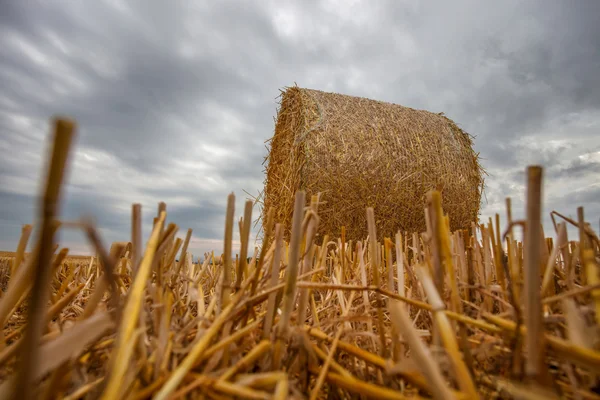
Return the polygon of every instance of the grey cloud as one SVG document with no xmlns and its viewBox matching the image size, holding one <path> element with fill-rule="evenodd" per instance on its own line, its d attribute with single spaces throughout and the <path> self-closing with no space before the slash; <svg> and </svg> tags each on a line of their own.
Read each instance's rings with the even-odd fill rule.
<svg viewBox="0 0 600 400">
<path fill-rule="evenodd" d="M 461 1 L 450 5 L 437 2 L 424 3 L 416 10 L 407 12 L 403 6 L 391 7 L 397 12 L 387 13 L 401 27 L 409 23 L 421 56 L 421 67 L 416 77 L 403 78 L 399 84 L 416 78 L 425 87 L 420 96 L 400 94 L 418 107 L 431 108 L 435 97 L 449 93 L 461 100 L 447 104 L 446 113 L 459 122 L 470 132 L 479 136 L 475 147 L 482 151 L 482 157 L 494 166 L 506 165 L 504 158 L 515 162 L 510 150 L 501 145 L 525 134 L 542 134 L 553 127 L 545 125 L 550 118 L 559 114 L 600 108 L 600 82 L 595 75 L 600 65 L 600 26 L 597 19 L 600 14 L 600 3 L 593 1 L 580 2 L 577 6 L 537 1 L 528 3 L 509 1 L 490 5 L 479 2 Z"/>
<path fill-rule="evenodd" d="M 182 204 L 173 205 L 166 201 L 167 209 L 167 223 L 173 222 L 179 226 L 180 233 L 185 233 L 189 227 L 193 230 L 194 236 L 204 238 L 217 238 L 221 237 L 225 219 L 226 206 L 223 204 L 226 200 L 226 195 L 222 196 L 218 195 L 214 200 L 210 199 L 196 198 L 192 204 L 180 205 Z M 156 204 L 142 206 L 142 215 L 145 222 L 148 223 L 148 232 L 151 228 L 150 223 L 157 214 L 158 207 L 158 203 L 173 195 L 173 190 L 157 188 L 144 189 L 144 194 L 149 195 L 157 200 Z M 197 191 L 182 187 L 177 190 L 177 195 L 182 197 L 193 198 L 198 195 Z M 129 224 L 129 220 L 126 220 L 127 224 Z M 239 209 L 236 214 L 239 214 Z"/>
<path fill-rule="evenodd" d="M 593 182 L 598 180 L 594 178 L 600 176 L 600 162 L 593 160 L 587 160 L 580 157 L 565 160 L 563 152 L 564 148 L 540 150 L 534 152 L 530 152 L 531 156 L 528 160 L 528 165 L 542 165 L 544 168 L 544 180 L 551 183 L 556 181 L 565 180 L 570 180 L 582 178 L 586 178 Z M 524 168 L 510 172 L 509 177 L 510 181 L 517 182 L 524 184 L 526 169 Z"/>
<path fill-rule="evenodd" d="M 521 183 L 522 184 L 526 184 L 526 169 L 520 169 L 510 173 L 509 177 L 512 181 Z"/>
<path fill-rule="evenodd" d="M 481 165 L 495 165 L 493 166 L 502 165 L 504 166 L 509 165 L 516 165 L 518 162 L 517 153 L 514 145 L 506 144 L 497 141 L 485 142 L 476 138 L 474 142 L 476 150 L 480 150 L 483 146 L 484 153 L 480 155 Z"/>
<path fill-rule="evenodd" d="M 84 216 L 92 216 L 100 228 L 121 232 L 128 232 L 130 224 L 130 219 L 127 214 L 122 214 L 114 210 L 114 202 L 101 193 L 91 191 L 84 193 L 78 193 L 75 195 L 66 194 L 63 204 L 61 208 L 62 210 L 61 214 L 65 219 L 72 220 L 78 219 Z"/>
<path fill-rule="evenodd" d="M 261 147 L 257 146 L 250 146 L 237 157 L 229 162 L 223 164 L 219 173 L 225 179 L 233 178 L 242 180 L 250 178 L 261 178 L 261 174 L 263 174 L 264 166 L 262 165 L 264 160 L 264 151 L 258 152 Z"/>
<path fill-rule="evenodd" d="M 550 169 L 549 174 L 551 178 L 560 179 L 568 179 L 579 178 L 588 176 L 592 177 L 593 176 L 600 177 L 600 163 L 592 161 L 585 161 L 580 158 L 577 158 L 564 167 L 558 166 Z"/>
<path fill-rule="evenodd" d="M 107 51 L 107 56 L 122 64 L 122 71 L 114 78 L 104 78 L 98 75 L 89 63 L 78 59 L 61 57 L 90 87 L 90 93 L 56 100 L 51 106 L 34 102 L 29 94 L 22 92 L 18 81 L 3 79 L 1 87 L 15 99 L 29 115 L 44 119 L 55 111 L 72 116 L 79 121 L 81 135 L 80 144 L 103 149 L 135 167 L 154 171 L 191 143 L 219 135 L 210 126 L 210 115 L 206 115 L 205 106 L 207 100 L 235 108 L 243 105 L 242 99 L 251 91 L 253 82 L 241 79 L 237 70 L 223 65 L 223 59 L 209 55 L 193 62 L 186 62 L 173 53 L 178 31 L 165 30 L 170 37 L 155 41 L 156 37 L 147 38 L 139 32 L 126 30 L 115 21 L 116 15 L 107 14 L 105 29 L 101 34 L 81 25 L 81 15 L 64 16 L 55 9 L 34 11 L 28 9 L 21 12 L 32 12 L 32 21 L 38 20 L 64 40 L 68 40 L 72 29 L 77 31 L 76 43 L 81 47 Z M 43 90 L 49 90 L 54 78 L 15 53 L 9 58 L 2 70 L 10 70 L 24 76 L 37 76 L 36 83 Z M 27 35 L 33 42 L 57 55 L 50 47 L 49 39 L 32 26 L 23 24 L 32 30 L 19 26 L 14 28 Z M 152 16 L 163 18 L 171 11 L 148 7 Z M 173 27 L 177 26 L 177 16 L 171 16 Z M 241 34 L 248 34 L 242 29 L 236 29 Z M 162 158 L 160 163 L 154 162 L 158 158 Z M 187 131 L 181 133 L 182 125 Z M 190 137 L 189 132 L 197 132 Z"/>
<path fill-rule="evenodd" d="M 584 210 L 585 220 L 591 224 L 594 230 L 599 228 L 598 224 L 600 220 L 600 186 L 592 186 L 551 199 L 550 207 L 546 207 L 548 213 L 553 210 L 555 210 L 572 219 L 577 220 L 577 208 L 581 206 Z"/>
<path fill-rule="evenodd" d="M 85 216 L 92 216 L 96 226 L 101 230 L 102 239 L 106 246 L 115 241 L 129 240 L 130 230 L 130 215 L 126 213 L 117 213 L 111 207 L 111 202 L 107 202 L 100 194 L 93 193 L 71 196 L 67 195 L 63 203 L 61 217 L 66 220 L 75 220 Z M 180 228 L 180 232 L 184 233 L 188 228 L 192 228 L 196 237 L 207 238 L 221 237 L 225 219 L 225 208 L 218 204 L 204 201 L 200 201 L 192 206 L 179 206 L 167 207 L 167 222 L 175 222 Z M 4 205 L 0 210 L 0 242 L 8 244 L 9 249 L 15 249 L 23 224 L 36 224 L 38 215 L 38 206 L 36 197 L 0 192 L 0 202 Z M 156 214 L 156 208 L 142 207 L 144 237 L 147 239 L 152 227 L 152 220 Z M 77 230 L 68 229 L 60 231 L 60 236 L 62 240 L 77 238 L 79 243 L 87 242 L 82 233 Z M 158 199 L 161 193 L 156 193 Z M 102 234 L 103 230 L 109 234 Z"/>
<path fill-rule="evenodd" d="M 572 201 L 576 203 L 583 204 L 588 204 L 593 203 L 597 209 L 599 205 L 600 195 L 600 187 L 596 186 L 597 187 L 590 188 L 583 190 L 575 192 Z"/>
<path fill-rule="evenodd" d="M 0 208 L 0 240 L 7 240 L 12 239 L 16 245 L 18 238 L 22 224 L 31 224 L 36 216 L 37 206 L 34 197 L 0 191 L 0 204 L 3 204 Z"/>
<path fill-rule="evenodd" d="M 225 208 L 219 205 L 204 202 L 193 206 L 186 206 L 168 207 L 167 212 L 168 221 L 176 223 L 179 227 L 181 233 L 185 233 L 189 227 L 193 230 L 194 237 L 207 238 L 222 238 L 225 221 Z"/>
<path fill-rule="evenodd" d="M 39 197 L 4 192 L 0 192 L 0 202 L 3 206 L 0 211 L 0 242 L 7 243 L 9 251 L 16 249 L 21 231 L 21 227 L 25 224 L 32 224 L 36 228 L 39 215 Z M 123 232 L 128 232 L 128 221 L 115 214 L 109 207 L 103 205 L 102 199 L 100 194 L 91 193 L 87 195 L 71 196 L 66 195 L 59 211 L 60 217 L 66 220 L 73 220 L 78 219 L 84 215 L 90 215 L 94 217 L 98 227 Z M 60 230 L 59 235 L 63 238 L 78 238 L 78 242 L 85 242 L 81 233 Z M 107 242 L 120 239 L 112 237 L 105 238 Z"/>
<path fill-rule="evenodd" d="M 514 184 L 510 184 L 507 182 L 501 182 L 495 187 L 486 189 L 485 197 L 483 201 L 488 200 L 486 201 L 492 204 L 497 204 L 499 203 L 504 204 L 507 197 L 509 197 L 509 194 L 515 193 L 516 188 Z"/>
</svg>

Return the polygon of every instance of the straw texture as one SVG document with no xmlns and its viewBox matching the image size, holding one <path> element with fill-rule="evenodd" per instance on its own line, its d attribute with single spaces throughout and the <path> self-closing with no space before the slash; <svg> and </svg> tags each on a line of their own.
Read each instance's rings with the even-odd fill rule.
<svg viewBox="0 0 600 400">
<path fill-rule="evenodd" d="M 478 219 L 484 172 L 472 147 L 472 138 L 443 115 L 368 99 L 302 88 L 294 86 L 282 92 L 274 134 L 271 140 L 267 162 L 264 193 L 263 214 L 273 207 L 275 211 L 275 220 L 285 225 L 285 237 L 289 238 L 295 191 L 302 190 L 309 196 L 321 193 L 319 212 L 320 218 L 318 234 L 340 235 L 342 226 L 346 227 L 346 239 L 360 239 L 367 229 L 364 213 L 365 208 L 373 206 L 380 236 L 392 236 L 398 231 L 413 232 L 425 232 L 426 226 L 423 211 L 426 193 L 431 190 L 439 190 L 442 194 L 444 210 L 449 214 L 451 230 L 468 229 L 471 223 Z"/>
</svg>

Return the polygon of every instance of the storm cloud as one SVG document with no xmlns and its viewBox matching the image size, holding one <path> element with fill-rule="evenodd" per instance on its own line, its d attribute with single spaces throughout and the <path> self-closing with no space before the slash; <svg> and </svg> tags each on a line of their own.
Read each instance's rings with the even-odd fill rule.
<svg viewBox="0 0 600 400">
<path fill-rule="evenodd" d="M 497 212 L 504 216 L 504 198 L 512 197 L 516 216 L 523 216 L 526 165 L 542 164 L 545 168 L 545 216 L 553 209 L 570 215 L 582 205 L 590 222 L 599 221 L 598 188 L 600 169 L 600 1 L 590 0 L 569 3 L 514 0 L 494 3 L 462 0 L 454 2 L 362 1 L 265 1 L 177 2 L 100 0 L 95 2 L 56 1 L 3 2 L 0 8 L 0 171 L 0 248 L 15 249 L 22 224 L 34 221 L 52 115 L 62 114 L 77 119 L 78 135 L 62 209 L 65 218 L 74 219 L 83 214 L 94 215 L 107 242 L 128 239 L 131 204 L 137 201 L 143 205 L 144 233 L 147 237 L 160 200 L 168 204 L 169 219 L 179 224 L 183 235 L 188 227 L 195 229 L 191 249 L 198 254 L 211 250 L 220 251 L 227 194 L 235 192 L 237 216 L 241 214 L 247 192 L 254 196 L 262 190 L 266 140 L 272 136 L 279 89 L 294 85 L 367 97 L 446 114 L 475 137 L 475 147 L 488 174 L 481 215 L 485 220 Z M 85 239 L 68 234 L 62 239 L 81 249 Z"/>
</svg>

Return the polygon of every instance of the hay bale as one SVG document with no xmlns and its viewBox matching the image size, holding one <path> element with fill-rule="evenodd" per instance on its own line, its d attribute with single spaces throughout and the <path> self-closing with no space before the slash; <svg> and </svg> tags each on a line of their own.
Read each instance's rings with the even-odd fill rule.
<svg viewBox="0 0 600 400">
<path fill-rule="evenodd" d="M 275 221 L 284 223 L 289 235 L 295 190 L 306 190 L 307 197 L 321 192 L 319 234 L 339 235 L 343 224 L 349 239 L 362 239 L 367 231 L 365 207 L 374 207 L 379 234 L 389 236 L 398 231 L 415 232 L 425 231 L 424 209 L 426 193 L 434 188 L 442 191 L 444 211 L 449 214 L 451 229 L 465 229 L 478 219 L 481 194 L 483 187 L 483 172 L 472 146 L 472 138 L 444 115 L 373 100 L 291 86 L 282 93 L 274 134 L 270 142 L 264 192 L 263 214 L 272 206 L 275 211 Z"/>
</svg>

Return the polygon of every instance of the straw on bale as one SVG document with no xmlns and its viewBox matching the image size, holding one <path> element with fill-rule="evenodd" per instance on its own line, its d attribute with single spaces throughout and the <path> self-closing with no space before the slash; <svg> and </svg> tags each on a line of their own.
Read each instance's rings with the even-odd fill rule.
<svg viewBox="0 0 600 400">
<path fill-rule="evenodd" d="M 319 234 L 339 235 L 343 224 L 346 229 L 346 238 L 360 239 L 366 231 L 365 207 L 374 207 L 380 235 L 393 235 L 396 231 L 421 232 L 426 230 L 424 210 L 426 193 L 431 190 L 440 190 L 444 201 L 443 207 L 448 213 L 452 230 L 469 228 L 471 223 L 478 220 L 484 173 L 472 146 L 472 138 L 444 115 L 368 99 L 302 88 L 295 86 L 286 89 L 282 94 L 274 133 L 267 158 L 263 211 L 265 215 L 270 207 L 274 208 L 275 220 L 284 223 L 288 232 L 291 224 L 294 194 L 298 190 L 305 190 L 308 196 L 321 192 Z"/>
</svg>

